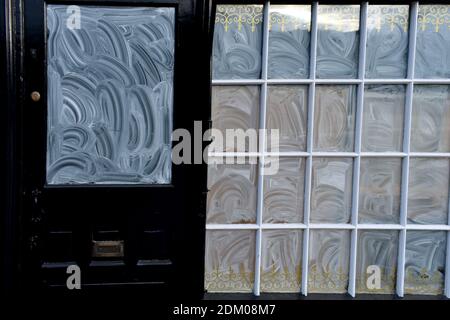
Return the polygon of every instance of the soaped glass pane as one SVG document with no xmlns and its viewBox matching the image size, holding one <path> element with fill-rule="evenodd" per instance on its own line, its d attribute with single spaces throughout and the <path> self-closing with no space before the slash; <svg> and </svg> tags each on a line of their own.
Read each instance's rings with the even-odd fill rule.
<svg viewBox="0 0 450 320">
<path fill-rule="evenodd" d="M 415 78 L 450 78 L 450 5 L 420 5 L 418 14 L 417 29 L 416 57 L 415 68 Z"/>
<path fill-rule="evenodd" d="M 445 274 L 445 257 L 447 233 L 444 231 L 407 231 L 406 238 L 405 269 L 405 277 L 404 290 L 406 294 L 429 294 L 436 295 L 443 294 Z"/>
<path fill-rule="evenodd" d="M 305 168 L 305 158 L 281 157 L 279 158 L 269 158 L 268 161 L 277 161 L 278 171 L 276 174 L 264 176 L 264 208 L 263 221 L 266 223 L 303 223 L 304 190 Z"/>
<path fill-rule="evenodd" d="M 358 74 L 359 36 L 359 29 L 360 5 L 318 5 L 318 26 L 317 55 L 316 76 L 323 79 L 330 78 L 346 79 L 347 78 L 357 78 Z"/>
<path fill-rule="evenodd" d="M 165 184 L 171 183 L 171 142 L 173 99 L 174 35 L 175 8 L 115 7 L 80 6 L 80 27 L 70 28 L 66 22 L 72 14 L 67 5 L 56 5 L 48 4 L 47 11 L 48 41 L 47 46 L 48 105 L 47 162 L 47 183 L 52 185 L 67 184 Z"/>
<path fill-rule="evenodd" d="M 367 28 L 366 63 L 366 78 L 405 78 L 407 69 L 408 39 L 409 5 L 369 5 L 368 9 Z"/>
<path fill-rule="evenodd" d="M 403 123 L 405 103 L 405 96 L 406 88 L 402 85 L 370 85 L 365 87 L 361 144 L 362 151 L 371 152 L 375 152 L 402 151 L 403 135 Z"/>
<path fill-rule="evenodd" d="M 316 88 L 315 99 L 313 151 L 339 151 L 343 152 L 347 151 L 351 152 L 354 148 L 354 135 L 356 104 L 356 86 L 350 85 L 318 85 Z"/>
<path fill-rule="evenodd" d="M 207 230 L 206 235 L 205 250 L 206 254 L 205 263 L 205 290 L 208 292 L 252 292 L 254 280 L 255 256 L 255 231 L 251 230 Z"/>
<path fill-rule="evenodd" d="M 311 209 L 310 221 L 314 223 L 349 223 L 351 214 L 352 188 L 353 164 L 353 159 L 349 158 L 313 158 L 312 165 Z"/>
<path fill-rule="evenodd" d="M 208 184 L 207 207 L 207 223 L 221 224 L 238 223 L 256 223 L 256 207 L 257 187 L 256 164 L 252 164 L 247 162 L 243 164 L 226 164 L 226 159 L 218 159 L 209 159 L 208 172 Z M 227 159 L 231 161 L 236 159 Z"/>
<path fill-rule="evenodd" d="M 277 129 L 279 133 L 279 144 L 271 138 L 270 134 L 267 135 L 268 141 L 267 145 L 268 151 L 277 151 L 277 147 L 280 152 L 293 151 L 304 151 L 306 148 L 307 126 L 307 114 L 308 86 L 288 86 L 274 85 L 268 87 L 268 99 L 267 104 L 266 129 Z"/>
<path fill-rule="evenodd" d="M 360 180 L 359 185 L 360 189 L 359 196 L 359 223 L 399 223 L 401 182 L 401 176 L 402 160 L 399 158 L 362 158 L 360 165 Z"/>
<path fill-rule="evenodd" d="M 271 79 L 277 78 L 294 79 L 303 79 L 309 77 L 309 67 L 311 10 L 311 5 L 270 5 L 270 12 L 268 62 L 268 77 Z"/>
<path fill-rule="evenodd" d="M 346 293 L 348 285 L 349 262 L 350 244 L 350 232 L 347 230 L 311 230 L 310 233 L 308 285 L 308 292 L 315 293 Z"/>
<path fill-rule="evenodd" d="M 408 223 L 419 224 L 447 224 L 448 220 L 449 186 L 450 180 L 450 159 L 411 158 L 410 161 L 409 180 L 408 203 Z"/>
<path fill-rule="evenodd" d="M 216 12 L 213 41 L 212 68 L 213 79 L 255 79 L 260 78 L 261 74 L 262 23 L 263 21 L 263 5 L 217 5 Z"/>
<path fill-rule="evenodd" d="M 411 131 L 411 151 L 416 152 L 450 152 L 450 86 L 446 85 L 414 85 Z"/>
<path fill-rule="evenodd" d="M 302 245 L 302 236 L 303 232 L 300 230 L 265 230 L 262 234 L 261 280 L 261 292 L 300 292 L 301 282 L 301 267 Z"/>
<path fill-rule="evenodd" d="M 260 90 L 259 86 L 212 86 L 212 128 L 220 131 L 222 135 L 222 139 L 223 145 L 216 144 L 214 147 L 216 152 L 241 152 L 250 151 L 257 152 L 259 107 L 260 101 Z M 232 130 L 241 129 L 245 132 L 250 129 L 249 134 L 253 133 L 243 144 L 241 150 L 239 150 L 240 146 L 235 139 L 227 139 L 227 129 Z M 218 149 L 222 146 L 222 150 Z"/>
<path fill-rule="evenodd" d="M 368 293 L 372 294 L 376 293 L 391 294 L 395 293 L 396 272 L 398 251 L 398 239 L 399 233 L 395 230 L 360 230 L 358 233 L 357 260 L 356 279 L 356 289 L 357 293 Z M 368 279 L 378 267 L 380 271 L 380 288 L 371 286 L 372 282 Z"/>
</svg>

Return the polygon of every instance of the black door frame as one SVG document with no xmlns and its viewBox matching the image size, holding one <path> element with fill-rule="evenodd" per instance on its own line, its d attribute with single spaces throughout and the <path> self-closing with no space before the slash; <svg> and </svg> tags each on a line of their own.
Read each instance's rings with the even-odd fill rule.
<svg viewBox="0 0 450 320">
<path fill-rule="evenodd" d="M 36 239 L 39 242 L 39 235 L 34 233 L 35 228 L 31 228 L 34 220 L 43 219 L 31 207 L 37 196 L 26 185 L 27 163 L 32 157 L 23 140 L 22 129 L 31 120 L 25 118 L 23 110 L 30 106 L 30 97 L 28 93 L 32 90 L 27 77 L 41 77 L 35 84 L 45 80 L 42 75 L 33 74 L 33 56 L 43 54 L 31 51 L 28 43 L 30 35 L 25 38 L 26 27 L 34 40 L 43 37 L 32 29 L 33 22 L 26 26 L 24 22 L 25 10 L 31 10 L 24 7 L 25 0 L 5 0 L 4 6 L 0 8 L 1 54 L 1 91 L 5 106 L 1 108 L 2 134 L 2 162 L 1 179 L 5 191 L 1 195 L 2 209 L 1 230 L 1 287 L 8 292 L 21 292 L 30 289 L 28 279 L 33 276 L 27 269 Z M 178 48 L 177 58 L 183 60 L 182 69 L 175 72 L 186 80 L 189 73 L 195 79 L 189 87 L 203 93 L 195 95 L 198 103 L 189 107 L 195 120 L 202 121 L 204 130 L 209 126 L 210 111 L 209 104 L 209 88 L 210 84 L 208 27 L 209 23 L 209 0 L 144 0 L 70 1 L 60 0 L 59 3 L 64 2 L 72 4 L 94 4 L 99 5 L 125 3 L 133 5 L 151 2 L 156 5 L 168 4 L 175 5 L 180 15 L 177 29 L 190 39 L 195 39 L 191 46 L 197 50 L 183 50 L 183 47 Z M 187 200 L 185 213 L 182 217 L 181 227 L 176 229 L 178 242 L 183 245 L 180 256 L 183 272 L 177 272 L 175 281 L 185 288 L 184 293 L 189 292 L 194 297 L 203 297 L 204 240 L 206 193 L 206 164 L 201 165 L 190 165 L 185 175 L 185 179 L 195 182 L 185 190 Z M 193 11 L 195 18 L 182 15 L 185 10 Z M 193 133 L 193 123 L 184 125 Z"/>
</svg>

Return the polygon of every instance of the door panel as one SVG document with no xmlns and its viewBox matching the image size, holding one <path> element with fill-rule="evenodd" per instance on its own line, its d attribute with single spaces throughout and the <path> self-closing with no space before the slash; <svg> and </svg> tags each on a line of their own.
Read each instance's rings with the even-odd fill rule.
<svg viewBox="0 0 450 320">
<path fill-rule="evenodd" d="M 24 1 L 24 59 L 25 99 L 22 109 L 22 135 L 23 187 L 21 215 L 22 219 L 22 286 L 37 288 L 66 288 L 67 266 L 77 264 L 81 269 L 82 288 L 143 287 L 160 291 L 162 287 L 172 291 L 188 286 L 200 295 L 202 286 L 204 203 L 206 184 L 206 166 L 173 165 L 171 159 L 171 129 L 184 128 L 192 132 L 194 120 L 208 120 L 209 80 L 208 59 L 193 50 L 207 50 L 201 23 L 204 5 L 201 1 L 143 1 Z M 80 15 L 79 26 L 71 19 L 78 9 Z M 194 84 L 191 79 L 193 73 L 198 81 Z"/>
</svg>

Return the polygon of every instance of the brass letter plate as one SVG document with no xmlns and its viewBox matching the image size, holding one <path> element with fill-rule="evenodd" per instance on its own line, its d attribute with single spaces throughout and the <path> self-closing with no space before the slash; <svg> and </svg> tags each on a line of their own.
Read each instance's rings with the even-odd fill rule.
<svg viewBox="0 0 450 320">
<path fill-rule="evenodd" d="M 114 258 L 123 257 L 124 255 L 124 242 L 123 240 L 117 241 L 95 241 L 94 239 L 93 244 L 92 253 L 92 257 L 101 258 Z"/>
</svg>

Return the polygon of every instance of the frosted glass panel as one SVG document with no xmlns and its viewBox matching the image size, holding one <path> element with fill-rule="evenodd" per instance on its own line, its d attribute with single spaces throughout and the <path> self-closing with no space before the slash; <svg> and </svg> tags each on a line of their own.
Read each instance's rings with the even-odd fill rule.
<svg viewBox="0 0 450 320">
<path fill-rule="evenodd" d="M 211 160 L 208 166 L 208 188 L 209 190 L 207 198 L 207 223 L 255 223 L 256 219 L 256 184 L 257 180 L 256 171 L 256 164 L 225 164 L 225 160 L 222 160 L 222 164 L 215 163 Z"/>
<path fill-rule="evenodd" d="M 308 86 L 268 86 L 268 99 L 267 104 L 266 129 L 279 129 L 279 144 L 277 145 L 276 141 L 272 141 L 271 135 L 268 135 L 268 148 L 271 152 L 275 148 L 282 152 L 289 151 L 304 151 L 306 148 L 307 122 L 307 110 L 308 90 Z"/>
<path fill-rule="evenodd" d="M 320 85 L 316 87 L 314 119 L 314 136 L 313 147 L 314 151 L 353 151 L 354 145 L 354 134 L 356 103 L 356 86 L 335 85 L 331 86 L 327 85 Z"/>
<path fill-rule="evenodd" d="M 359 214 L 359 223 L 399 223 L 400 204 L 401 168 L 402 159 L 398 158 L 362 158 L 360 166 Z"/>
<path fill-rule="evenodd" d="M 309 250 L 310 256 L 309 265 L 308 288 L 308 292 L 315 293 L 346 293 L 348 285 L 349 262 L 350 242 L 350 232 L 346 230 L 310 230 L 310 245 Z"/>
<path fill-rule="evenodd" d="M 279 169 L 276 175 L 264 175 L 264 208 L 263 221 L 266 223 L 303 223 L 304 189 L 305 165 L 305 158 L 283 157 L 276 159 L 270 159 L 270 161 L 278 161 L 278 165 Z"/>
<path fill-rule="evenodd" d="M 450 78 L 450 5 L 419 5 L 416 52 L 415 75 L 416 78 Z"/>
<path fill-rule="evenodd" d="M 311 16 L 311 6 L 307 5 L 270 5 L 270 12 L 269 48 L 268 57 L 268 78 L 283 78 L 292 79 L 309 77 L 309 63 Z"/>
<path fill-rule="evenodd" d="M 319 5 L 318 10 L 318 29 L 316 74 L 318 78 L 356 78 L 358 71 L 359 33 L 359 23 L 360 9 L 359 5 Z"/>
<path fill-rule="evenodd" d="M 448 218 L 448 204 L 450 176 L 450 163 L 449 159 L 438 159 L 416 158 L 410 160 L 410 170 L 408 200 L 408 222 L 420 224 L 447 224 Z"/>
<path fill-rule="evenodd" d="M 396 269 L 397 263 L 398 237 L 399 233 L 395 230 L 360 230 L 358 233 L 356 286 L 357 293 L 380 293 L 391 294 L 395 293 Z M 374 274 L 371 265 L 379 268 L 381 277 L 380 288 L 372 287 L 372 283 L 368 277 Z M 369 286 L 367 285 L 369 280 Z"/>
<path fill-rule="evenodd" d="M 166 184 L 171 182 L 171 144 L 173 97 L 174 34 L 175 8 L 111 7 L 80 6 L 80 29 L 69 29 L 66 22 L 70 14 L 66 11 L 69 6 L 48 4 L 47 11 L 48 41 L 47 45 L 48 109 L 47 184 L 124 184 L 141 183 Z"/>
<path fill-rule="evenodd" d="M 302 245 L 302 231 L 296 230 L 268 230 L 262 232 L 262 247 L 261 270 L 261 292 L 300 292 L 301 282 L 301 267 Z"/>
<path fill-rule="evenodd" d="M 405 278 L 404 289 L 406 294 L 431 294 L 435 295 L 443 293 L 445 269 L 445 255 L 447 234 L 443 231 L 407 231 L 406 238 L 405 273 Z"/>
<path fill-rule="evenodd" d="M 258 86 L 214 86 L 212 89 L 212 127 L 221 131 L 224 143 L 223 150 L 214 150 L 217 151 L 225 151 L 229 152 L 244 151 L 244 150 L 238 150 L 238 145 L 232 141 L 226 141 L 226 129 L 241 129 L 245 131 L 249 129 L 258 129 L 259 107 L 260 100 L 259 99 L 260 90 Z M 245 151 L 251 151 L 248 138 L 245 143 Z M 257 144 L 257 135 L 255 132 L 255 147 Z M 251 150 L 255 152 L 257 150 Z"/>
<path fill-rule="evenodd" d="M 352 180 L 353 160 L 348 158 L 313 158 L 311 197 L 311 212 L 310 221 L 316 223 L 346 223 L 350 222 L 352 193 Z"/>
<path fill-rule="evenodd" d="M 365 87 L 361 144 L 362 151 L 373 152 L 402 151 L 403 135 L 403 123 L 405 103 L 405 94 L 406 88 L 402 85 L 370 85 Z"/>
<path fill-rule="evenodd" d="M 450 86 L 446 85 L 414 85 L 413 104 L 411 130 L 411 151 L 416 152 L 450 152 Z"/>
<path fill-rule="evenodd" d="M 236 79 L 241 78 L 252 79 L 259 78 L 261 74 L 262 23 L 263 21 L 263 5 L 218 5 L 216 8 L 213 45 L 213 68 L 212 66 L 213 79 Z"/>
<path fill-rule="evenodd" d="M 368 9 L 367 28 L 366 71 L 366 78 L 405 78 L 407 69 L 408 36 L 409 18 L 409 5 L 370 5 Z"/>
<path fill-rule="evenodd" d="M 205 280 L 205 290 L 209 292 L 251 292 L 254 281 L 255 251 L 255 232 L 251 230 L 234 230 L 232 231 L 206 230 L 206 239 Z"/>
</svg>

